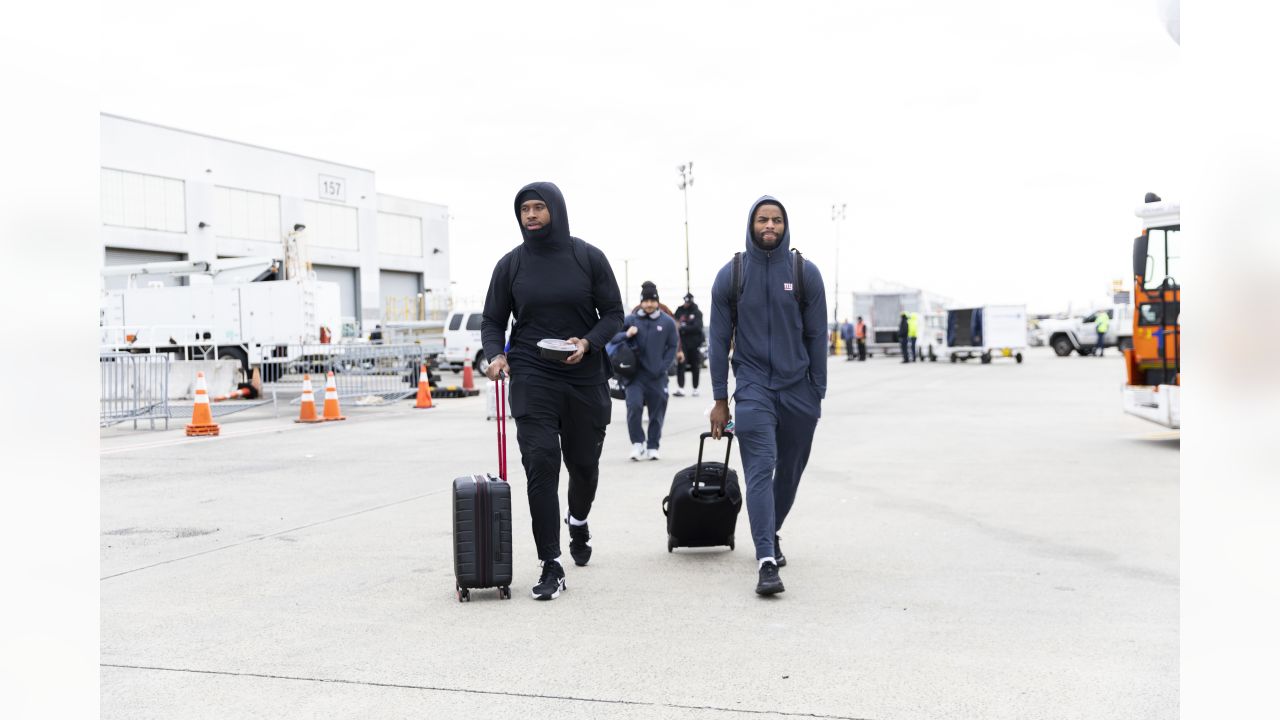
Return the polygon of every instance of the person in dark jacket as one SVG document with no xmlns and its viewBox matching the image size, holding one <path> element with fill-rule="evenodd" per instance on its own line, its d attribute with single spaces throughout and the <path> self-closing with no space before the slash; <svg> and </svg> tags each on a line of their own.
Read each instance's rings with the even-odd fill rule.
<svg viewBox="0 0 1280 720">
<path fill-rule="evenodd" d="M 633 446 L 629 458 L 634 461 L 659 459 L 661 434 L 667 406 L 668 368 L 675 359 L 678 345 L 676 326 L 671 316 L 661 310 L 656 286 L 647 283 L 642 289 L 640 311 L 624 319 L 624 329 L 612 338 L 612 342 L 628 342 L 634 351 L 637 359 L 637 371 L 635 377 L 625 385 L 628 433 Z M 642 415 L 647 406 L 649 417 L 647 438 L 642 421 Z"/>
<path fill-rule="evenodd" d="M 735 327 L 730 301 L 733 279 L 733 262 L 720 269 L 712 288 L 712 318 L 708 351 L 715 404 L 710 415 L 710 432 L 719 439 L 733 416 L 729 408 L 728 388 L 729 350 L 733 342 L 732 366 L 735 382 L 736 430 L 746 484 L 746 502 L 759 570 L 756 592 L 764 596 L 784 591 L 778 568 L 787 564 L 777 536 L 794 502 L 798 485 L 808 459 L 827 384 L 827 318 L 823 279 L 817 267 L 806 260 L 802 266 L 803 278 L 796 278 L 786 211 L 778 200 L 765 195 L 754 203 L 748 217 L 746 249 L 741 258 L 742 279 L 738 295 Z M 795 297 L 798 288 L 803 287 L 803 297 Z"/>
<path fill-rule="evenodd" d="M 854 327 L 847 318 L 840 326 L 840 332 L 841 338 L 846 350 L 846 361 L 853 361 L 855 352 L 854 345 Z"/>
<path fill-rule="evenodd" d="M 694 297 L 691 293 L 684 296 L 684 304 L 677 309 L 675 319 L 678 327 L 683 357 L 678 360 L 677 373 L 677 388 L 672 395 L 684 396 L 685 378 L 685 368 L 688 367 L 691 377 L 691 394 L 695 397 L 699 395 L 699 379 L 702 362 L 701 346 L 705 340 L 703 317 L 703 313 L 694 301 Z"/>
<path fill-rule="evenodd" d="M 909 322 L 907 314 L 904 310 L 901 314 L 898 332 L 898 336 L 902 357 L 901 363 L 907 363 L 912 361 L 909 345 Z"/>
<path fill-rule="evenodd" d="M 550 182 L 533 182 L 520 190 L 513 205 L 524 241 L 496 263 L 487 293 L 481 326 L 483 350 L 490 363 L 485 373 L 493 381 L 508 369 L 512 378 L 510 404 L 525 473 L 534 540 L 543 571 L 532 595 L 539 600 L 555 599 L 566 586 L 561 563 L 558 484 L 562 457 L 568 472 L 568 516 L 571 555 L 578 566 L 585 566 L 592 555 L 587 520 L 597 489 L 600 455 L 612 409 L 607 387 L 606 343 L 621 327 L 623 310 L 619 289 L 608 260 L 599 249 L 571 236 L 565 202 L 559 188 Z M 536 343 L 544 339 L 566 340 L 578 349 L 562 361 L 542 358 Z M 515 317 L 508 346 L 504 331 L 510 316 Z"/>
<path fill-rule="evenodd" d="M 663 313 L 674 320 L 676 315 L 670 308 L 660 301 L 657 308 Z M 644 281 L 641 286 L 643 294 L 646 290 L 650 290 L 656 294 L 656 284 L 651 281 Z M 683 362 L 684 357 L 683 348 L 678 341 L 676 359 L 677 368 L 679 363 Z M 637 316 L 642 313 L 642 307 L 638 303 L 629 313 Z"/>
</svg>

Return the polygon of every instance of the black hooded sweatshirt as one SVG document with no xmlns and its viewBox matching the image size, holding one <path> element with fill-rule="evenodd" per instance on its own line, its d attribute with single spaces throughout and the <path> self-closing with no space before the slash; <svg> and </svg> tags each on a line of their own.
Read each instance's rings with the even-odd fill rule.
<svg viewBox="0 0 1280 720">
<path fill-rule="evenodd" d="M 604 384 L 607 377 L 605 345 L 622 326 L 623 310 L 619 288 L 609 262 L 599 249 L 571 236 L 565 202 L 559 188 L 548 182 L 537 182 L 524 186 L 515 198 L 514 209 L 524 242 L 501 258 L 494 268 L 485 303 L 481 330 L 484 353 L 489 360 L 504 352 L 506 319 L 514 313 L 515 317 L 507 359 L 513 377 L 534 376 L 582 385 Z M 536 343 L 543 339 L 567 339 L 572 337 L 585 338 L 590 345 L 582 361 L 574 365 L 541 358 Z M 546 203 L 551 217 L 549 227 L 530 233 L 520 221 L 519 204 L 525 191 L 532 191 Z"/>
</svg>

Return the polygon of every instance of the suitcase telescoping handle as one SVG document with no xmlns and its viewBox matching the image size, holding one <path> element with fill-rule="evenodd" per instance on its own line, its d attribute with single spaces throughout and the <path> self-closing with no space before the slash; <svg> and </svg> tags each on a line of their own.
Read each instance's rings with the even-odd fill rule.
<svg viewBox="0 0 1280 720">
<path fill-rule="evenodd" d="M 498 378 L 496 390 L 496 405 L 499 476 L 502 481 L 507 482 L 507 448 L 506 417 L 506 405 L 507 375 L 505 371 L 500 371 Z"/>
<path fill-rule="evenodd" d="M 730 430 L 721 434 L 727 439 L 724 466 L 724 475 L 721 482 L 718 494 L 722 497 L 727 493 L 727 484 L 732 443 L 734 435 Z M 712 432 L 704 432 L 700 436 L 698 459 L 695 471 L 693 493 L 697 495 L 697 484 L 698 480 L 701 476 L 703 461 L 703 452 L 706 440 L 713 437 Z"/>
</svg>

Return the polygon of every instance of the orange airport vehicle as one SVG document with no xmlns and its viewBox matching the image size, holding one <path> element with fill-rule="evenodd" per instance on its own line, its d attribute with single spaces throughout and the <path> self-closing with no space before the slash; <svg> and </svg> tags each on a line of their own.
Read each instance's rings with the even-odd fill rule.
<svg viewBox="0 0 1280 720">
<path fill-rule="evenodd" d="M 1127 378 L 1123 393 L 1123 407 L 1126 412 L 1171 428 L 1180 428 L 1180 286 L 1177 279 L 1180 255 L 1180 212 L 1179 203 L 1164 201 L 1154 193 L 1147 193 L 1144 204 L 1135 211 L 1143 226 L 1142 234 L 1133 241 L 1134 303 L 1132 349 L 1124 350 Z"/>
</svg>

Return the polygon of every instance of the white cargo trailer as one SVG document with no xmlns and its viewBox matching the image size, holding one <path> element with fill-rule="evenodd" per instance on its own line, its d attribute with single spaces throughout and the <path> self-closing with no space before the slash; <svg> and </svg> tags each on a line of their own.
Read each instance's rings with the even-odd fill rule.
<svg viewBox="0 0 1280 720">
<path fill-rule="evenodd" d="M 1013 357 L 1017 363 L 1023 362 L 1023 354 L 1028 345 L 1028 325 L 1025 305 L 987 305 L 973 308 L 952 308 L 947 311 L 946 348 L 945 353 L 952 363 L 978 356 L 983 364 L 989 364 L 994 357 Z"/>
<path fill-rule="evenodd" d="M 916 354 L 918 360 L 936 360 L 944 345 L 945 299 L 927 291 L 917 289 L 858 292 L 854 294 L 855 316 L 861 316 L 867 326 L 867 348 L 869 354 L 880 353 L 886 355 L 900 354 L 899 323 L 903 312 L 919 314 Z"/>
</svg>

